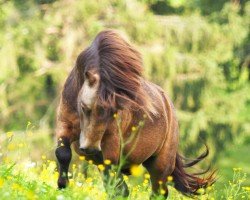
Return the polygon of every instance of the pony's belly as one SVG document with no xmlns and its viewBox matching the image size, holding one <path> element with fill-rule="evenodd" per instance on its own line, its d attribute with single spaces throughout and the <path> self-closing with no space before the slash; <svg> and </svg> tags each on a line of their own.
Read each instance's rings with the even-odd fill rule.
<svg viewBox="0 0 250 200">
<path fill-rule="evenodd" d="M 124 157 L 126 157 L 127 162 L 131 164 L 140 164 L 147 160 L 147 159 L 153 155 L 154 155 L 155 151 L 157 150 L 157 146 L 155 145 L 138 145 L 134 147 L 132 146 L 134 145 L 130 145 L 126 147 L 125 148 L 124 153 Z"/>
<path fill-rule="evenodd" d="M 125 146 L 124 152 L 127 156 L 129 162 L 136 164 L 140 164 L 147 160 L 149 157 L 157 155 L 161 148 L 163 143 L 164 143 L 166 133 L 165 128 L 166 127 L 163 127 L 160 132 L 158 126 L 151 126 L 150 128 L 146 126 L 142 131 L 143 132 L 138 133 L 138 138 L 136 138 L 130 143 Z"/>
</svg>

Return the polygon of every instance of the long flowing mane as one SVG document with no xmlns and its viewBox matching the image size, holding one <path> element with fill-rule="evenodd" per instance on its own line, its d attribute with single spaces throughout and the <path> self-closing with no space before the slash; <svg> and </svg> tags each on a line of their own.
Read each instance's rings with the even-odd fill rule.
<svg viewBox="0 0 250 200">
<path fill-rule="evenodd" d="M 114 112 L 118 109 L 128 108 L 132 110 L 136 110 L 140 109 L 149 115 L 155 112 L 153 105 L 149 96 L 143 87 L 144 78 L 142 77 L 143 67 L 142 59 L 139 52 L 134 48 L 113 30 L 107 30 L 99 33 L 89 47 L 78 56 L 77 63 L 77 68 L 79 76 L 80 84 L 82 84 L 86 71 L 93 69 L 99 73 L 100 77 L 100 86 L 98 92 L 98 104 L 109 114 Z"/>
</svg>

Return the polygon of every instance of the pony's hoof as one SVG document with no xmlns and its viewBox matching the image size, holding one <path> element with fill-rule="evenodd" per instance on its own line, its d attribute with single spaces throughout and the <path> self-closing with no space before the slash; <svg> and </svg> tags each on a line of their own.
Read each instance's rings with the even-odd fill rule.
<svg viewBox="0 0 250 200">
<path fill-rule="evenodd" d="M 63 189 L 67 187 L 65 186 L 67 186 L 69 181 L 68 180 L 68 179 L 60 177 L 58 180 L 58 189 Z"/>
<path fill-rule="evenodd" d="M 122 196 L 124 197 L 128 197 L 129 195 L 129 191 L 130 190 L 126 189 L 122 191 Z"/>
</svg>

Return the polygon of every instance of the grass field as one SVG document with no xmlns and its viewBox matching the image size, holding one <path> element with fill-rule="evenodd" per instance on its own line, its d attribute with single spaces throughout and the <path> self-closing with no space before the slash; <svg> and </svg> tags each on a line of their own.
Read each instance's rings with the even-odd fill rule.
<svg viewBox="0 0 250 200">
<path fill-rule="evenodd" d="M 70 179 L 69 188 L 62 190 L 58 190 L 56 185 L 58 174 L 54 154 L 54 150 L 53 139 L 43 131 L 34 131 L 29 123 L 27 131 L 15 133 L 9 132 L 1 135 L 0 141 L 1 146 L 0 153 L 0 199 L 55 199 L 59 200 L 66 199 L 114 199 L 114 195 L 115 188 L 110 187 L 106 192 L 102 182 L 102 171 L 105 164 L 99 166 L 100 173 L 96 165 L 91 164 L 91 161 L 87 161 L 82 157 L 75 155 L 71 164 L 69 175 Z M 219 179 L 214 185 L 207 188 L 206 190 L 202 189 L 198 190 L 200 194 L 195 199 L 249 199 L 250 195 L 249 168 L 246 167 L 248 162 L 248 157 L 242 155 L 247 155 L 249 146 L 245 145 L 230 149 L 222 154 L 217 165 L 219 169 L 218 174 Z M 136 166 L 133 170 L 132 176 L 124 178 L 130 189 L 130 195 L 127 199 L 149 199 L 151 191 L 149 176 L 142 167 Z M 189 199 L 176 191 L 173 187 L 173 183 L 170 176 L 168 184 L 170 192 L 169 199 Z M 87 168 L 87 178 L 82 173 L 84 168 Z M 162 196 L 159 196 L 154 199 L 162 199 Z M 115 172 L 111 172 L 112 176 L 115 176 Z M 115 199 L 124 199 L 116 196 Z"/>
</svg>

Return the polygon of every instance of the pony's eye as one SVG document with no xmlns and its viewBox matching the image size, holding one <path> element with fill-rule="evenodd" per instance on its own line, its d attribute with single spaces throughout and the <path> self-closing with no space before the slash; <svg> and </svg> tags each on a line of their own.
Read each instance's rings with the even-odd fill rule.
<svg viewBox="0 0 250 200">
<path fill-rule="evenodd" d="M 91 86 L 93 86 L 97 81 L 97 76 L 96 78 L 97 75 L 89 71 L 88 70 L 85 74 L 86 79 L 88 79 L 90 87 Z"/>
<path fill-rule="evenodd" d="M 99 117 L 100 116 L 104 115 L 104 111 L 105 113 L 104 108 L 100 107 L 99 106 L 97 110 L 98 112 Z"/>
<path fill-rule="evenodd" d="M 81 102 L 81 107 L 83 114 L 84 112 L 86 116 L 90 116 L 91 112 L 91 109 L 86 106 L 86 104 L 82 103 Z"/>
<path fill-rule="evenodd" d="M 85 115 L 89 117 L 90 116 L 92 112 L 91 109 L 87 109 L 85 112 Z"/>
</svg>

